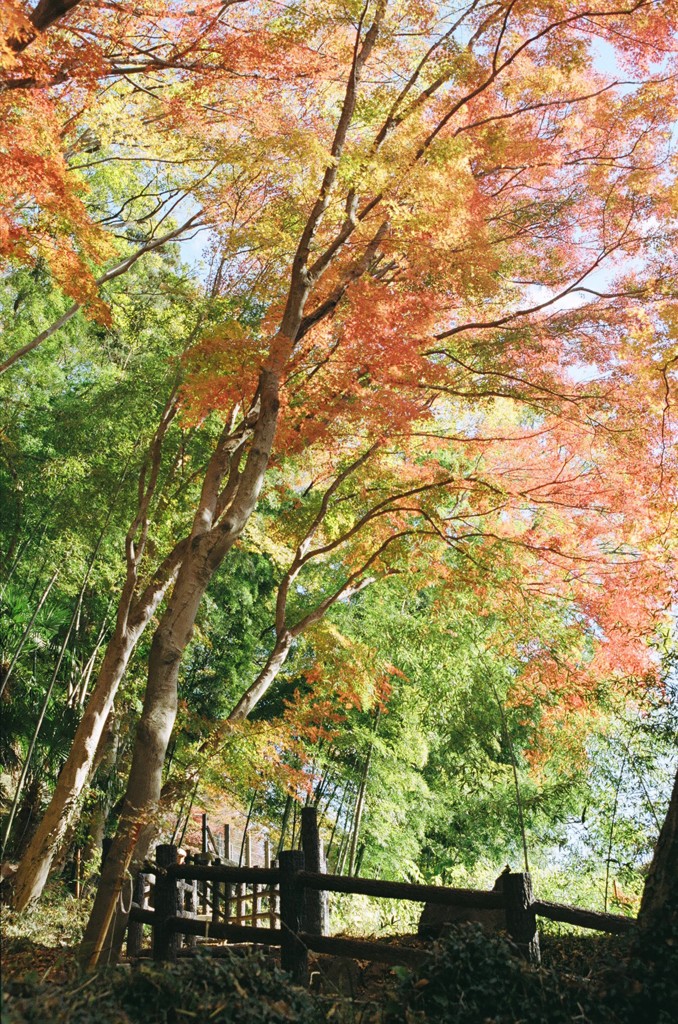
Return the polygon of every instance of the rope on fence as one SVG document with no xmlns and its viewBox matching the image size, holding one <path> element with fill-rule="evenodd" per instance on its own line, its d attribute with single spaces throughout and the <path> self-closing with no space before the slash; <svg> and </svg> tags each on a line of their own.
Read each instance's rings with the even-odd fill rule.
<svg viewBox="0 0 678 1024">
<path fill-rule="evenodd" d="M 134 881 L 130 873 L 127 872 L 118 895 L 118 903 L 121 914 L 125 916 L 129 915 L 132 906 L 134 895 Z M 125 882 L 129 882 L 129 902 L 126 908 L 123 893 Z"/>
</svg>

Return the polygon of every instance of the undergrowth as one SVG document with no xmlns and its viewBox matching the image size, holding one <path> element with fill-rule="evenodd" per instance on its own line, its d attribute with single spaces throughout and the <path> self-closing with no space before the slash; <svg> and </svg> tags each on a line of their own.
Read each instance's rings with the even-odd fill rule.
<svg viewBox="0 0 678 1024">
<path fill-rule="evenodd" d="M 542 934 L 542 967 L 534 968 L 521 960 L 511 942 L 501 935 L 487 935 L 476 924 L 457 924 L 434 946 L 425 962 L 415 972 L 402 968 L 362 971 L 363 983 L 354 1000 L 316 996 L 298 987 L 263 954 L 246 955 L 226 949 L 224 959 L 204 956 L 174 964 L 111 967 L 91 975 L 79 973 L 73 961 L 58 983 L 41 967 L 39 950 L 50 944 L 72 949 L 79 937 L 88 906 L 55 893 L 36 911 L 4 918 L 5 952 L 22 949 L 21 972 L 4 984 L 2 1024 L 189 1024 L 193 1022 L 220 1024 L 317 1024 L 328 1019 L 356 1024 L 588 1024 L 674 1024 L 678 996 L 678 915 L 668 907 L 662 928 L 642 940 L 636 935 L 620 937 L 559 932 L 555 926 Z"/>
<path fill-rule="evenodd" d="M 3 1024 L 156 1024 L 189 1024 L 192 1020 L 214 1024 L 320 1024 L 326 1019 L 320 1003 L 304 990 L 292 984 L 290 978 L 260 953 L 243 956 L 233 952 L 219 959 L 202 956 L 170 966 L 163 964 L 145 964 L 132 970 L 122 967 L 105 969 L 62 986 L 48 985 L 31 976 L 9 984 L 3 996 Z"/>
<path fill-rule="evenodd" d="M 384 1012 L 378 1017 L 381 1024 L 575 1024 L 674 1024 L 678 993 L 678 926 L 668 921 L 663 934 L 655 934 L 650 945 L 641 945 L 637 938 L 597 936 L 547 936 L 544 944 L 543 966 L 535 968 L 521 959 L 512 943 L 501 935 L 489 936 L 474 924 L 457 924 L 433 948 L 430 957 L 415 972 L 401 972 L 401 985 L 389 991 Z"/>
<path fill-rule="evenodd" d="M 58 884 L 46 889 L 39 904 L 35 904 L 18 914 L 6 906 L 2 906 L 2 921 L 3 945 L 5 949 L 25 946 L 29 943 L 50 947 L 73 948 L 79 944 L 91 909 L 91 900 L 78 899 L 67 893 L 62 885 Z"/>
</svg>

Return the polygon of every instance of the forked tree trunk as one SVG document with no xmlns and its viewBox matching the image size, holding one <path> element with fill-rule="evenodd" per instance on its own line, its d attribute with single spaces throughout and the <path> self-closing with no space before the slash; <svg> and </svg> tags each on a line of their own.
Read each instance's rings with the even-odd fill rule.
<svg viewBox="0 0 678 1024">
<path fill-rule="evenodd" d="M 377 40 L 385 10 L 384 0 L 379 0 L 373 23 L 361 41 L 361 23 L 345 96 L 332 147 L 333 163 L 326 169 L 317 198 L 303 230 L 292 265 L 290 286 L 280 328 L 271 343 L 250 409 L 238 429 L 225 429 L 207 468 L 187 553 L 172 596 L 154 637 L 149 664 L 148 683 L 121 822 L 106 862 L 80 954 L 87 965 L 94 966 L 100 961 L 110 933 L 120 929 L 111 929 L 115 909 L 140 831 L 152 823 L 159 799 L 163 764 L 176 713 L 177 699 L 176 685 L 181 658 L 192 634 L 199 603 L 210 579 L 243 531 L 257 503 L 269 462 L 278 420 L 280 379 L 301 331 L 305 305 L 313 287 L 318 283 L 344 241 L 329 246 L 321 256 L 314 252 L 312 268 L 308 267 L 315 232 L 327 209 L 355 105 L 361 71 Z M 367 270 L 389 222 L 385 220 L 347 275 L 343 289 Z M 324 302 L 309 321 L 316 322 L 332 310 Z M 240 462 L 249 440 L 249 449 L 241 471 Z"/>
<path fill-rule="evenodd" d="M 126 915 L 119 913 L 121 892 L 142 833 L 146 834 L 156 825 L 165 756 L 176 717 L 178 674 L 183 653 L 191 638 L 200 602 L 215 571 L 241 534 L 258 500 L 274 437 L 278 411 L 279 360 L 289 354 L 289 343 L 283 339 L 283 355 L 276 354 L 274 367 L 262 369 L 258 394 L 259 407 L 253 432 L 247 416 L 240 429 L 230 434 L 226 429 L 207 468 L 191 537 L 170 599 L 152 640 L 143 710 L 136 733 L 130 774 L 119 826 L 104 865 L 95 900 L 80 950 L 81 961 L 90 966 L 115 959 Z M 250 432 L 253 440 L 242 473 L 239 467 L 239 455 Z M 228 514 L 220 520 L 220 512 L 225 506 Z M 228 483 L 222 491 L 224 476 L 228 474 Z"/>
</svg>

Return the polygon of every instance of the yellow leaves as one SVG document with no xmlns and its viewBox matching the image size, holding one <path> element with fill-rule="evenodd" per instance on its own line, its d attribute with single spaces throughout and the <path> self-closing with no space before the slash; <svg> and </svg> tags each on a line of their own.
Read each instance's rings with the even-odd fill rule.
<svg viewBox="0 0 678 1024">
<path fill-rule="evenodd" d="M 328 696 L 345 710 L 355 707 L 366 711 L 383 698 L 386 691 L 390 689 L 385 678 L 385 670 L 377 661 L 375 651 L 367 645 L 346 636 L 331 622 L 325 619 L 308 631 L 305 642 L 313 653 L 313 669 L 307 673 L 307 678 L 314 680 L 314 701 Z"/>
<path fill-rule="evenodd" d="M 183 419 L 188 424 L 198 423 L 213 412 L 229 415 L 238 407 L 246 406 L 255 387 L 260 363 L 260 348 L 254 337 L 233 319 L 219 327 L 218 331 L 206 336 L 193 348 L 188 351 L 184 359 L 186 374 L 181 396 Z"/>
<path fill-rule="evenodd" d="M 473 214 L 472 198 L 474 190 L 474 184 L 465 154 L 443 155 L 439 150 L 455 148 L 453 144 L 442 143 L 432 151 L 432 159 L 428 161 L 396 192 L 389 197 L 388 206 L 394 229 L 406 240 L 423 232 L 429 232 L 428 246 L 444 254 L 468 238 Z"/>
<path fill-rule="evenodd" d="M 669 337 L 674 340 L 678 340 L 678 302 L 667 302 L 663 304 L 661 315 L 663 320 L 667 326 Z M 668 354 L 668 358 L 671 359 L 678 355 L 678 350 Z"/>
<path fill-rule="evenodd" d="M 69 172 L 63 157 L 53 103 L 42 95 L 31 93 L 18 98 L 5 95 L 0 103 L 0 119 L 4 116 L 5 137 L 0 142 L 0 224 L 0 252 L 21 262 L 31 263 L 40 257 L 46 261 L 56 281 L 66 294 L 86 307 L 90 314 L 103 321 L 107 319 L 107 310 L 99 298 L 89 261 L 100 263 L 115 251 L 104 231 L 91 222 L 85 203 L 87 188 L 85 183 Z"/>
<path fill-rule="evenodd" d="M 111 86 L 87 112 L 86 123 L 99 139 L 104 150 L 114 147 L 114 154 L 125 154 L 126 160 L 135 158 L 150 164 L 170 160 L 176 174 L 192 178 L 196 177 L 194 161 L 209 159 L 210 154 L 205 153 L 203 142 L 185 123 L 187 113 L 185 108 L 190 90 L 188 86 L 173 79 L 166 73 L 167 80 L 155 93 L 133 88 L 126 82 L 118 82 Z M 162 72 L 157 78 L 162 82 Z"/>
<path fill-rule="evenodd" d="M 678 180 L 676 180 L 667 191 L 668 202 L 671 210 L 674 214 L 678 214 Z"/>
<path fill-rule="evenodd" d="M 266 518 L 258 518 L 255 513 L 249 520 L 244 535 L 247 544 L 257 551 L 269 556 L 279 568 L 286 569 L 292 560 L 294 549 L 292 545 L 279 537 L 272 534 L 270 520 Z"/>
</svg>

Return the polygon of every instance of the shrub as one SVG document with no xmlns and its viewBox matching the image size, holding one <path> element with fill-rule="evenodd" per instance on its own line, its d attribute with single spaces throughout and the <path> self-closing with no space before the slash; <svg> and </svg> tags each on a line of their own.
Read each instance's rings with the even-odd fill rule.
<svg viewBox="0 0 678 1024">
<path fill-rule="evenodd" d="M 187 1024 L 192 1020 L 208 1021 L 212 1024 L 320 1024 L 324 1019 L 312 997 L 304 990 L 292 984 L 289 977 L 260 954 L 243 955 L 230 951 L 224 958 L 201 956 L 173 965 L 146 964 L 134 969 L 111 968 L 81 978 L 75 983 L 59 988 L 30 979 L 10 984 L 5 995 L 3 1021 L 7 1024 L 165 1024 Z"/>
<path fill-rule="evenodd" d="M 516 948 L 504 937 L 487 935 L 475 924 L 457 924 L 434 946 L 430 957 L 413 974 L 403 971 L 399 990 L 391 992 L 383 1024 L 522 1024 L 641 1024 L 673 1024 L 678 1000 L 678 930 L 674 921 L 667 920 L 662 931 L 653 934 L 651 942 L 640 934 L 627 938 L 603 936 L 562 936 L 545 942 L 548 967 L 535 968 L 519 958 Z"/>
<path fill-rule="evenodd" d="M 526 1024 L 571 1024 L 574 1020 L 610 1024 L 619 1020 L 612 1007 L 601 1004 L 595 984 L 591 979 L 560 974 L 545 968 L 534 968 L 520 958 L 515 947 L 501 936 L 490 936 L 474 924 L 459 924 L 451 929 L 434 947 L 430 958 L 413 974 L 404 981 L 399 993 L 391 1000 L 385 1024 L 512 1024 L 516 1021 Z"/>
</svg>

